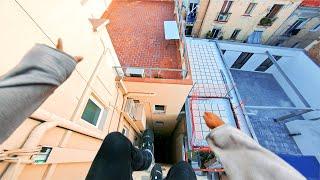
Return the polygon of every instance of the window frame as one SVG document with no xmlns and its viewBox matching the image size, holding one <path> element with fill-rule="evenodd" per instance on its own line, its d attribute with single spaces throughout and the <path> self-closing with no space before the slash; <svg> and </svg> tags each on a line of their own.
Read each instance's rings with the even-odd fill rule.
<svg viewBox="0 0 320 180">
<path fill-rule="evenodd" d="M 233 63 L 234 64 L 230 67 L 236 69 L 241 69 L 249 60 L 253 55 L 255 53 L 247 52 L 242 52 Z"/>
<path fill-rule="evenodd" d="M 219 35 L 222 29 L 220 28 L 213 28 L 211 32 L 213 33 L 212 34 L 212 39 L 216 39 L 219 38 Z M 215 37 L 214 38 L 214 34 L 217 36 Z M 214 33 L 212 32 L 215 32 L 216 33 Z M 217 33 L 217 31 L 218 31 L 218 32 Z"/>
<path fill-rule="evenodd" d="M 233 4 L 233 0 L 225 0 L 223 3 L 222 7 L 221 8 L 220 13 L 229 13 L 231 8 Z"/>
<path fill-rule="evenodd" d="M 245 16 L 250 16 L 257 5 L 257 3 L 250 2 L 244 13 Z M 248 11 L 250 12 L 247 12 Z"/>
<path fill-rule="evenodd" d="M 93 97 L 89 97 L 87 101 L 84 109 L 81 116 L 81 120 L 85 121 L 86 123 L 91 125 L 94 126 L 99 129 L 99 126 L 101 122 L 101 120 L 103 116 L 103 115 L 106 111 L 103 105 L 97 100 L 95 100 L 97 99 Z M 82 116 L 86 108 L 86 106 L 88 103 L 90 99 L 99 109 L 100 107 L 100 111 L 96 124 L 93 124 L 82 118 Z"/>
<path fill-rule="evenodd" d="M 320 30 L 320 23 L 316 25 L 310 30 L 312 32 L 316 32 Z"/>
<path fill-rule="evenodd" d="M 166 112 L 167 106 L 166 105 L 158 104 L 154 104 L 153 107 L 153 113 L 156 114 L 165 114 Z M 164 107 L 163 110 L 158 110 L 157 111 L 156 106 L 163 106 Z"/>
<path fill-rule="evenodd" d="M 232 40 L 237 40 L 237 37 L 241 31 L 241 29 L 235 29 L 231 35 L 230 38 Z"/>
<path fill-rule="evenodd" d="M 127 137 L 128 137 L 129 133 L 129 128 L 128 127 L 124 125 L 122 129 L 121 135 L 122 134 Z"/>
<path fill-rule="evenodd" d="M 279 13 L 282 8 L 283 10 L 284 5 L 282 4 L 274 4 L 271 8 L 267 15 L 265 17 L 273 19 L 274 18 L 276 18 Z"/>
</svg>

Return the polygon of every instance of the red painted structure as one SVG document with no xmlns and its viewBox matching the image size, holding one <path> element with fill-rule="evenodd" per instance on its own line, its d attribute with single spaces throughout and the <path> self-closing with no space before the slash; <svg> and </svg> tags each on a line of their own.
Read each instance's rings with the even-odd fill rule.
<svg viewBox="0 0 320 180">
<path fill-rule="evenodd" d="M 320 0 L 304 0 L 301 4 L 301 6 L 310 7 L 320 7 Z"/>
</svg>

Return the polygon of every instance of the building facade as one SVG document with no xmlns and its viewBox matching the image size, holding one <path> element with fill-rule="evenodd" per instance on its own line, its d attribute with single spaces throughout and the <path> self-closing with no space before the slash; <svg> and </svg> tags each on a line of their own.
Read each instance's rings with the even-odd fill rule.
<svg viewBox="0 0 320 180">
<path fill-rule="evenodd" d="M 109 35 L 108 27 L 114 20 L 100 19 L 110 5 L 111 1 L 98 0 L 44 1 L 34 0 L 26 2 L 5 0 L 0 2 L 0 14 L 4 17 L 0 37 L 1 41 L 6 43 L 1 45 L 3 60 L 0 67 L 0 75 L 4 74 L 14 67 L 28 50 L 36 43 L 42 43 L 54 47 L 57 39 L 62 37 L 65 51 L 73 55 L 80 55 L 84 57 L 68 80 L 51 95 L 31 117 L 27 118 L 5 142 L 0 145 L 0 154 L 5 150 L 20 151 L 32 151 L 32 154 L 7 154 L 0 162 L 0 179 L 84 179 L 95 155 L 105 136 L 110 132 L 119 131 L 129 138 L 137 146 L 142 131 L 149 127 L 159 134 L 169 137 L 174 131 L 179 113 L 192 86 L 192 81 L 184 70 L 180 69 L 171 70 L 154 67 L 155 74 L 141 73 L 141 69 L 146 67 L 124 69 Z M 144 62 L 142 58 L 139 62 Z M 170 77 L 166 77 L 167 73 Z"/>
<path fill-rule="evenodd" d="M 187 2 L 176 3 L 179 12 L 183 12 L 180 21 L 185 26 L 185 34 L 188 36 L 204 38 L 208 38 L 229 40 L 253 43 L 265 43 L 298 6 L 301 2 L 301 0 L 270 0 L 266 1 L 258 0 L 254 1 L 248 0 L 233 1 L 225 0 L 191 0 Z"/>
<path fill-rule="evenodd" d="M 279 28 L 272 36 L 267 43 L 271 45 L 281 46 L 288 47 L 305 48 L 320 37 L 320 2 L 316 3 L 316 1 L 305 0 L 293 13 Z"/>
</svg>

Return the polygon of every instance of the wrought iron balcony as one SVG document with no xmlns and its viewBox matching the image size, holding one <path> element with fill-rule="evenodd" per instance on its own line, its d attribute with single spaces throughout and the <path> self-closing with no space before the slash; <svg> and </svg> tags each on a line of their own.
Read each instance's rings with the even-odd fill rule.
<svg viewBox="0 0 320 180">
<path fill-rule="evenodd" d="M 219 13 L 217 17 L 216 21 L 221 22 L 227 22 L 230 17 L 232 13 Z"/>
</svg>

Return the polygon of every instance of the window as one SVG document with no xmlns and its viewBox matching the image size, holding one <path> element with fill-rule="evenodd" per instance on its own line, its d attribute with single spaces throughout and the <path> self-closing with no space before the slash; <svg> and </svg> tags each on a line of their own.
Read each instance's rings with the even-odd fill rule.
<svg viewBox="0 0 320 180">
<path fill-rule="evenodd" d="M 133 100 L 134 103 L 140 103 L 140 100 Z"/>
<path fill-rule="evenodd" d="M 193 26 L 186 26 L 185 29 L 185 36 L 190 37 L 192 33 Z"/>
<path fill-rule="evenodd" d="M 104 121 L 100 121 L 103 119 L 106 119 L 107 115 L 107 111 L 105 111 L 102 105 L 95 100 L 90 98 L 87 103 L 82 115 L 81 118 L 91 124 L 98 127 L 100 129 L 102 129 L 104 124 Z"/>
<path fill-rule="evenodd" d="M 275 18 L 275 17 L 281 9 L 283 6 L 284 5 L 278 4 L 274 4 L 272 8 L 271 8 L 269 12 L 266 16 L 266 17 L 271 19 Z"/>
<path fill-rule="evenodd" d="M 256 68 L 255 71 L 259 71 L 264 72 L 272 65 L 273 65 L 273 62 L 269 59 L 271 58 L 268 58 Z M 282 57 L 280 56 L 273 56 L 276 60 L 277 61 Z"/>
<path fill-rule="evenodd" d="M 254 11 L 252 10 L 256 7 L 257 3 L 250 3 L 245 12 L 244 15 L 249 15 Z"/>
<path fill-rule="evenodd" d="M 319 24 L 315 26 L 309 31 L 315 32 L 320 30 L 320 24 Z"/>
<path fill-rule="evenodd" d="M 231 1 L 225 0 L 222 7 L 220 11 L 220 13 L 228 13 L 232 5 L 233 1 Z"/>
<path fill-rule="evenodd" d="M 239 29 L 235 29 L 230 38 L 230 39 L 235 40 L 236 40 L 236 39 L 238 35 L 241 30 Z"/>
<path fill-rule="evenodd" d="M 160 127 L 160 126 L 164 126 L 164 122 L 162 121 L 156 121 L 154 125 Z"/>
<path fill-rule="evenodd" d="M 154 105 L 154 113 L 165 113 L 166 111 L 166 106 L 162 105 Z"/>
<path fill-rule="evenodd" d="M 290 47 L 292 48 L 298 48 L 298 47 L 300 44 L 300 42 L 297 42 Z"/>
<path fill-rule="evenodd" d="M 214 39 L 219 37 L 221 30 L 222 29 L 217 28 L 213 28 L 212 33 L 212 38 Z"/>
<path fill-rule="evenodd" d="M 127 137 L 128 135 L 128 128 L 124 126 L 121 133 L 125 136 Z"/>
<path fill-rule="evenodd" d="M 241 69 L 244 64 L 250 59 L 253 54 L 254 53 L 242 52 L 240 55 L 231 67 L 232 68 Z"/>
<path fill-rule="evenodd" d="M 301 29 L 301 27 L 302 29 L 307 22 L 307 19 L 305 18 L 300 18 L 288 28 L 284 34 L 284 35 L 289 36 L 295 35 L 298 34 Z"/>
</svg>

